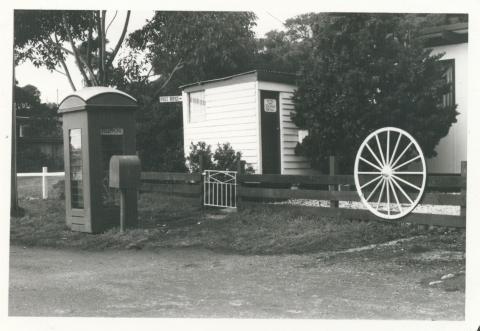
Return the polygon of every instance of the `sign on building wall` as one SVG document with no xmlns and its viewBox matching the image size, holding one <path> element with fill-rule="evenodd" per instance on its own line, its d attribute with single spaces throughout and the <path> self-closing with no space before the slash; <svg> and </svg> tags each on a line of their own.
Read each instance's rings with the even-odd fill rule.
<svg viewBox="0 0 480 331">
<path fill-rule="evenodd" d="M 159 102 L 162 103 L 180 102 L 182 102 L 182 96 L 160 96 L 159 98 Z"/>
<path fill-rule="evenodd" d="M 124 133 L 124 132 L 123 128 L 103 128 L 100 130 L 100 134 L 103 136 L 116 135 L 123 135 Z"/>
<path fill-rule="evenodd" d="M 275 113 L 277 110 L 277 104 L 276 99 L 264 99 L 264 111 L 266 112 L 270 112 Z"/>
</svg>

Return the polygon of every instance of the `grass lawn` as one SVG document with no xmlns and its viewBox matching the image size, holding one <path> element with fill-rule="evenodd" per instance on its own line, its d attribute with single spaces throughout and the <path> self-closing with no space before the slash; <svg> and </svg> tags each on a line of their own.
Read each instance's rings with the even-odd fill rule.
<svg viewBox="0 0 480 331">
<path fill-rule="evenodd" d="M 243 254 L 273 254 L 318 252 L 346 249 L 429 233 L 432 244 L 440 242 L 456 243 L 456 249 L 464 250 L 465 234 L 464 230 L 443 233 L 445 229 L 427 230 L 422 227 L 397 223 L 353 221 L 308 215 L 303 215 L 301 209 L 285 206 L 259 205 L 241 209 L 237 212 L 226 213 L 216 210 L 202 208 L 198 198 L 189 198 L 170 196 L 158 193 L 141 193 L 139 199 L 139 228 L 128 230 L 121 235 L 117 227 L 101 234 L 89 234 L 70 231 L 65 224 L 64 200 L 55 199 L 43 200 L 20 199 L 20 204 L 25 210 L 25 216 L 11 219 L 10 239 L 12 244 L 27 246 L 34 246 L 89 249 L 96 250 L 108 248 L 138 248 L 151 249 L 163 247 L 199 247 Z"/>
</svg>

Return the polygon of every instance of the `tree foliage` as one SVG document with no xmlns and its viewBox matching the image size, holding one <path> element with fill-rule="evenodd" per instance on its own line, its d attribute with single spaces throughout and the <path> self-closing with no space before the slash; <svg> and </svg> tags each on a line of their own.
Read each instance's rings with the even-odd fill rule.
<svg viewBox="0 0 480 331">
<path fill-rule="evenodd" d="M 265 37 L 257 39 L 257 48 L 258 52 L 255 59 L 255 67 L 259 69 L 273 70 L 284 72 L 295 73 L 301 70 L 302 66 L 309 54 L 312 46 L 311 40 L 312 34 L 312 27 L 317 21 L 319 14 L 313 13 L 306 13 L 286 20 L 285 25 L 285 31 L 281 31 L 273 30 L 266 33 Z"/>
<path fill-rule="evenodd" d="M 365 137 L 374 130 L 386 126 L 393 126 L 401 128 L 412 134 L 420 144 L 427 157 L 436 156 L 435 147 L 441 138 L 447 135 L 450 125 L 456 121 L 456 105 L 443 105 L 443 95 L 450 90 L 450 86 L 444 79 L 444 68 L 439 60 L 441 55 L 431 56 L 431 50 L 425 49 L 418 37 L 419 30 L 402 15 L 390 14 L 331 14 L 320 14 L 312 26 L 311 48 L 309 55 L 303 66 L 294 98 L 296 113 L 292 118 L 296 125 L 303 129 L 309 129 L 309 134 L 297 148 L 298 153 L 308 156 L 316 168 L 323 168 L 329 155 L 336 155 L 344 172 L 350 172 L 357 149 Z"/>
<path fill-rule="evenodd" d="M 34 85 L 26 85 L 22 87 L 15 85 L 15 105 L 17 109 L 17 116 L 26 120 L 27 126 L 25 135 L 32 137 L 61 137 L 61 127 L 56 110 L 57 105 L 50 103 L 42 103 L 40 97 L 41 95 L 39 90 Z"/>
<path fill-rule="evenodd" d="M 61 137 L 61 127 L 56 110 L 57 105 L 42 103 L 40 99 L 41 95 L 39 90 L 34 85 L 28 85 L 21 87 L 15 85 L 15 105 L 17 108 L 17 124 L 24 126 L 22 139 L 34 138 Z M 17 171 L 22 172 L 38 172 L 42 166 L 46 166 L 52 170 L 61 170 L 63 166 L 63 158 L 60 156 L 56 157 L 50 156 L 42 152 L 39 146 L 30 145 L 22 140 L 19 145 L 17 159 Z"/>
<path fill-rule="evenodd" d="M 81 73 L 84 86 L 107 86 L 111 80 L 110 74 L 114 69 L 113 62 L 124 41 L 131 11 L 127 12 L 122 33 L 120 38 L 113 49 L 107 51 L 107 34 L 108 28 L 106 21 L 107 14 L 105 10 L 99 11 L 75 10 L 66 11 L 60 10 L 15 10 L 14 23 L 15 64 L 28 60 L 38 67 L 45 67 L 49 70 L 60 72 L 66 76 L 73 90 L 78 89 L 72 80 L 70 71 L 65 60 L 69 56 L 74 56 L 77 68 Z"/>
<path fill-rule="evenodd" d="M 130 51 L 126 57 L 122 58 L 117 70 L 114 74 L 119 79 L 115 81 L 118 87 L 135 96 L 140 102 L 140 108 L 137 113 L 138 146 L 144 167 L 151 170 L 182 171 L 186 168 L 184 163 L 182 105 L 177 103 L 158 103 L 158 95 L 177 95 L 181 93 L 179 86 L 187 83 L 230 75 L 251 69 L 252 63 L 255 53 L 255 44 L 253 30 L 255 16 L 251 13 L 235 12 L 156 12 L 145 26 L 129 35 L 128 40 Z"/>
<path fill-rule="evenodd" d="M 160 91 L 175 75 L 177 82 L 184 83 L 220 77 L 237 73 L 250 69 L 255 52 L 254 34 L 252 29 L 255 24 L 255 14 L 248 12 L 198 12 L 192 11 L 174 12 L 158 11 L 151 20 L 149 20 L 143 28 L 134 32 L 129 36 L 128 41 L 131 48 L 145 52 L 147 61 L 152 65 L 152 74 L 161 76 L 158 86 Z"/>
</svg>

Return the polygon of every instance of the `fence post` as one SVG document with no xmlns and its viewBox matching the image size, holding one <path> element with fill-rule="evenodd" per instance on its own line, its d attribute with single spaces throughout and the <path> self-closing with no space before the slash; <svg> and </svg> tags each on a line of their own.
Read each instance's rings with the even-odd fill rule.
<svg viewBox="0 0 480 331">
<path fill-rule="evenodd" d="M 335 156 L 330 156 L 329 159 L 329 175 L 332 176 L 336 175 L 338 171 L 338 164 L 337 164 Z M 339 201 L 335 200 L 330 200 L 330 207 L 333 208 L 338 208 L 339 206 Z M 336 185 L 329 185 L 329 191 L 336 191 Z"/>
<path fill-rule="evenodd" d="M 464 179 L 465 177 L 465 185 L 461 190 L 461 194 L 465 199 L 465 204 L 460 206 L 460 216 L 466 216 L 466 189 L 467 165 L 467 161 L 461 161 L 461 175 Z"/>
<path fill-rule="evenodd" d="M 245 172 L 245 163 L 247 162 L 240 159 L 242 158 L 238 157 L 237 160 L 237 169 L 236 188 L 236 192 L 235 199 L 236 197 L 235 206 L 236 207 L 238 208 L 238 206 L 241 202 L 241 185 L 239 179 L 239 175 L 243 175 Z M 238 153 L 237 156 L 239 156 Z"/>
<path fill-rule="evenodd" d="M 48 190 L 47 179 L 48 167 L 42 167 L 42 199 L 44 199 L 44 200 L 48 198 Z"/>
<path fill-rule="evenodd" d="M 200 188 L 200 204 L 203 208 L 204 206 L 204 174 L 203 176 L 204 168 L 204 156 L 203 154 L 199 154 L 199 164 L 200 180 L 200 184 L 199 182 Z"/>
</svg>

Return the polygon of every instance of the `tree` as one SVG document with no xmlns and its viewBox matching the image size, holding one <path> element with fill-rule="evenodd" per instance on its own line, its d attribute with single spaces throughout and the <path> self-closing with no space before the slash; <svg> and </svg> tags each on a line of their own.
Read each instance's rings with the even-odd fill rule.
<svg viewBox="0 0 480 331">
<path fill-rule="evenodd" d="M 316 19 L 321 14 L 311 13 L 306 13 L 286 20 L 285 25 L 285 31 L 280 31 L 274 30 L 267 32 L 265 37 L 257 39 L 257 45 L 258 53 L 255 60 L 255 67 L 260 69 L 272 70 L 293 73 L 298 72 L 308 56 L 312 47 L 311 41 L 312 33 L 312 26 L 316 23 Z"/>
<path fill-rule="evenodd" d="M 122 33 L 114 48 L 108 51 L 106 46 L 108 42 L 107 36 L 108 28 L 118 14 L 116 14 L 106 27 L 106 10 L 98 11 L 90 11 L 82 10 L 74 11 L 52 10 L 15 10 L 14 23 L 15 64 L 28 60 L 38 67 L 42 66 L 52 71 L 56 71 L 65 75 L 73 91 L 77 89 L 72 79 L 71 74 L 66 62 L 67 56 L 74 56 L 77 68 L 81 73 L 84 86 L 107 86 L 110 81 L 110 74 L 113 69 L 113 62 L 121 47 L 125 38 L 131 11 L 127 11 Z"/>
<path fill-rule="evenodd" d="M 436 156 L 435 147 L 441 138 L 446 136 L 450 127 L 456 120 L 456 106 L 442 104 L 443 95 L 449 91 L 450 86 L 443 77 L 444 71 L 442 64 L 439 60 L 441 55 L 432 56 L 430 50 L 424 48 L 418 37 L 419 31 L 401 14 L 341 14 L 329 13 L 318 16 L 312 30 L 312 47 L 308 58 L 303 65 L 294 99 L 296 113 L 292 118 L 296 125 L 303 129 L 309 129 L 309 134 L 297 148 L 297 152 L 310 158 L 314 167 L 325 170 L 326 160 L 329 155 L 336 155 L 342 171 L 351 172 L 356 152 L 363 139 L 373 130 L 386 126 L 396 126 L 409 132 L 417 139 L 427 157 Z"/>
<path fill-rule="evenodd" d="M 15 85 L 15 100 L 17 115 L 28 119 L 28 126 L 26 135 L 33 137 L 61 137 L 61 126 L 56 109 L 58 105 L 51 103 L 42 103 L 40 98 L 41 94 L 39 90 L 34 85 L 26 85 L 22 87 Z"/>
<path fill-rule="evenodd" d="M 233 12 L 157 11 L 154 16 L 143 28 L 132 33 L 128 39 L 128 43 L 133 50 L 145 52 L 146 61 L 152 65 L 147 77 L 154 76 L 160 77 L 152 83 L 155 87 L 155 98 L 162 93 L 169 82 L 176 76 L 176 84 L 216 78 L 241 72 L 250 69 L 256 52 L 253 28 L 255 24 L 255 14 L 248 12 Z"/>
<path fill-rule="evenodd" d="M 17 122 L 22 121 L 23 130 L 22 130 L 24 137 L 36 138 L 43 137 L 62 137 L 61 127 L 56 110 L 57 104 L 50 104 L 42 103 L 40 97 L 40 92 L 34 85 L 28 85 L 21 87 L 15 85 L 14 101 L 16 106 L 17 114 L 19 118 Z M 56 158 L 51 157 L 42 152 L 39 146 L 32 146 L 25 143 L 18 148 L 17 163 L 18 172 L 34 172 L 39 170 L 42 166 L 46 166 L 50 169 L 56 169 L 60 170 L 63 166 L 63 157 Z"/>
<path fill-rule="evenodd" d="M 135 96 L 139 101 L 140 107 L 137 113 L 137 129 L 138 147 L 143 167 L 150 170 L 185 171 L 185 164 L 183 144 L 183 134 L 182 105 L 177 103 L 158 103 L 158 95 L 176 95 L 180 93 L 179 86 L 188 83 L 231 75 L 251 69 L 256 50 L 253 29 L 255 16 L 251 13 L 233 12 L 156 12 L 152 19 L 147 22 L 145 26 L 129 35 L 127 40 L 130 50 L 126 57 L 122 58 L 114 73 L 118 87 Z"/>
</svg>

